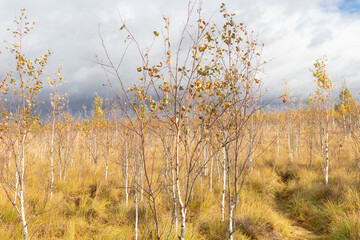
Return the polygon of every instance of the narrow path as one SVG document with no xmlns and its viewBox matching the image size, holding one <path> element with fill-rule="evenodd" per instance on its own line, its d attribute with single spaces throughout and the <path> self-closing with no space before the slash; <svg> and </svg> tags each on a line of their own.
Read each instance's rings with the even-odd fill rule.
<svg viewBox="0 0 360 240">
<path fill-rule="evenodd" d="M 309 225 L 304 224 L 304 221 L 300 221 L 293 216 L 293 215 L 289 213 L 289 202 L 290 198 L 292 195 L 291 191 L 288 186 L 289 182 L 292 180 L 296 179 L 296 176 L 292 173 L 288 171 L 286 171 L 282 173 L 284 174 L 279 174 L 282 182 L 284 185 L 280 188 L 282 189 L 277 189 L 277 194 L 275 200 L 275 209 L 281 213 L 284 216 L 293 222 L 295 227 L 299 228 L 299 232 L 304 232 L 304 236 L 297 236 L 296 239 L 313 240 L 311 239 L 318 240 L 324 240 L 327 238 L 324 236 L 316 232 L 308 226 Z"/>
</svg>

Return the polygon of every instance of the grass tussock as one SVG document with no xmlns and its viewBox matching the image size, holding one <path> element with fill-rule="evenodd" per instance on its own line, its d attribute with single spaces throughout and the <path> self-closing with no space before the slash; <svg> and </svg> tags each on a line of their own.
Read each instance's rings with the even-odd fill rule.
<svg viewBox="0 0 360 240">
<path fill-rule="evenodd" d="M 274 153 L 269 150 L 255 162 L 253 171 L 248 170 L 240 189 L 238 202 L 234 214 L 234 239 L 248 240 L 263 239 L 281 240 L 286 239 L 297 240 L 320 239 L 327 240 L 360 239 L 360 219 L 359 170 L 355 162 L 347 159 L 333 160 L 330 170 L 329 184 L 325 185 L 322 167 L 322 160 L 317 156 L 313 159 L 310 167 L 306 156 L 293 162 L 284 153 L 274 160 Z M 100 161 L 96 174 L 92 164 L 80 157 L 75 159 L 74 166 L 69 167 L 65 179 L 59 180 L 59 173 L 55 172 L 54 194 L 49 202 L 48 165 L 45 161 L 38 169 L 35 163 L 29 167 L 26 189 L 26 209 L 28 217 L 42 210 L 45 203 L 47 212 L 34 219 L 29 226 L 30 239 L 135 239 L 135 217 L 136 211 L 134 195 L 136 186 L 138 187 L 138 239 L 156 239 L 154 218 L 147 193 L 142 196 L 140 186 L 146 184 L 145 180 L 138 185 L 134 185 L 133 166 L 129 174 L 129 197 L 126 203 L 124 168 L 110 161 L 108 179 L 104 178 L 104 162 Z M 200 175 L 193 187 L 187 207 L 186 233 L 188 239 L 226 239 L 228 235 L 228 192 L 226 192 L 225 207 L 225 220 L 221 220 L 222 171 L 220 162 L 214 161 L 212 191 L 209 190 L 210 176 Z M 171 175 L 167 175 L 167 188 L 160 187 L 156 191 L 156 204 L 159 222 L 160 239 L 178 239 L 180 232 L 180 212 L 177 210 L 177 225 L 174 221 L 172 195 Z M 21 222 L 18 214 L 10 204 L 5 194 L 0 192 L 0 239 L 18 239 L 22 237 Z M 154 158 L 159 166 L 153 168 L 151 182 L 155 186 L 165 180 L 161 166 L 161 153 L 156 149 L 147 153 Z M 339 159 L 351 156 L 344 150 L 349 147 L 345 145 L 336 155 Z M 286 148 L 285 142 L 282 142 L 281 148 Z M 45 182 L 39 187 L 39 181 Z"/>
</svg>

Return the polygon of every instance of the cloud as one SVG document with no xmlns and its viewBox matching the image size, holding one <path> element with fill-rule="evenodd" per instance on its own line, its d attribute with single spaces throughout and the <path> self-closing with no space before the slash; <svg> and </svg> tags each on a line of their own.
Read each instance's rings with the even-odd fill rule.
<svg viewBox="0 0 360 240">
<path fill-rule="evenodd" d="M 295 95 L 301 95 L 308 94 L 314 91 L 314 86 L 312 76 L 309 70 L 316 59 L 323 55 L 327 55 L 329 60 L 328 65 L 328 70 L 334 81 L 339 82 L 343 80 L 339 78 L 339 75 L 343 76 L 348 79 L 347 83 L 354 91 L 360 91 L 360 83 L 356 78 L 359 74 L 360 68 L 348 67 L 360 59 L 357 53 L 360 51 L 360 47 L 358 43 L 360 40 L 360 32 L 357 30 L 360 25 L 360 18 L 359 14 L 350 14 L 339 9 L 338 7 L 341 3 L 337 1 L 311 1 L 297 2 L 295 6 L 294 1 L 278 1 L 274 4 L 273 2 L 257 1 L 257 4 L 253 5 L 248 13 L 248 7 L 240 12 L 240 17 L 245 18 L 248 25 L 258 30 L 261 40 L 265 42 L 264 58 L 272 60 L 265 69 L 268 77 L 265 80 L 266 84 L 280 86 L 280 80 L 284 78 L 288 80 Z"/>
<path fill-rule="evenodd" d="M 69 83 L 63 88 L 75 97 L 76 101 L 89 101 L 90 96 L 94 96 L 94 92 L 103 89 L 102 84 L 106 83 L 106 79 L 100 67 L 93 62 L 95 53 L 103 57 L 98 34 L 98 28 L 99 22 L 106 43 L 114 59 L 119 59 L 122 53 L 121 46 L 126 36 L 122 35 L 119 30 L 121 23 L 119 15 L 128 25 L 143 46 L 148 46 L 153 38 L 153 30 L 159 31 L 163 25 L 162 15 L 171 17 L 172 34 L 179 35 L 179 30 L 184 23 L 188 5 L 183 1 L 178 0 L 169 2 L 164 0 L 149 1 L 141 0 L 136 1 L 132 0 L 121 1 L 111 0 L 104 1 L 84 0 L 73 1 L 69 0 L 57 1 L 33 0 L 26 1 L 14 0 L 5 0 L 0 2 L 0 39 L 9 39 L 9 35 L 5 29 L 12 24 L 16 11 L 22 8 L 26 8 L 30 19 L 34 19 L 37 23 L 33 31 L 25 42 L 26 53 L 30 56 L 42 55 L 49 47 L 54 53 L 48 67 L 49 72 L 56 70 L 59 63 L 64 63 L 64 77 Z M 313 79 L 309 69 L 317 58 L 326 54 L 329 60 L 328 69 L 334 81 L 342 81 L 343 77 L 347 78 L 349 87 L 356 91 L 360 91 L 360 54 L 360 29 L 359 1 L 319 0 L 290 1 L 286 0 L 256 0 L 252 1 L 242 0 L 235 1 L 225 0 L 229 11 L 237 13 L 237 20 L 243 22 L 258 35 L 260 41 L 265 43 L 263 55 L 264 60 L 271 60 L 265 67 L 265 85 L 275 92 L 280 88 L 282 79 L 287 79 L 295 95 L 305 95 L 314 91 Z M 136 51 L 132 48 L 122 70 L 127 82 L 131 82 L 138 77 L 135 69 L 140 64 Z M 221 1 L 203 0 L 203 9 L 208 18 L 215 13 L 214 22 L 222 16 L 217 14 Z M 11 66 L 12 62 L 6 54 L 1 54 L 0 59 L 1 66 Z M 154 57 L 159 56 L 162 50 L 162 45 L 154 45 Z M 1 69 L 0 77 L 5 70 Z"/>
</svg>

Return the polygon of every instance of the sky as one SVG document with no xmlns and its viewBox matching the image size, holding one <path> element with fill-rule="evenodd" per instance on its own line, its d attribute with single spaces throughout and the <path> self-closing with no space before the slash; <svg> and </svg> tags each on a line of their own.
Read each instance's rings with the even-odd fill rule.
<svg viewBox="0 0 360 240">
<path fill-rule="evenodd" d="M 49 49 L 54 52 L 47 68 L 48 73 L 56 71 L 58 65 L 63 63 L 63 76 L 68 83 L 62 87 L 62 91 L 68 93 L 73 110 L 80 109 L 82 105 L 90 106 L 96 92 L 104 96 L 113 97 L 113 93 L 106 86 L 106 79 L 102 69 L 94 62 L 95 54 L 103 57 L 98 31 L 99 27 L 109 49 L 115 58 L 120 55 L 124 37 L 119 30 L 121 25 L 120 16 L 138 39 L 146 47 L 152 39 L 154 30 L 160 30 L 163 25 L 163 16 L 169 16 L 175 36 L 185 21 L 187 9 L 187 1 L 175 0 L 170 1 L 160 0 L 149 1 L 143 0 L 64 0 L 60 1 L 38 0 L 1 0 L 0 5 L 0 40 L 12 40 L 6 28 L 13 26 L 14 18 L 21 8 L 25 8 L 29 19 L 36 22 L 35 28 L 24 41 L 25 54 L 31 58 L 41 55 Z M 203 11 L 208 18 L 214 14 L 214 22 L 219 16 L 218 12 L 221 2 L 225 3 L 229 12 L 235 12 L 237 21 L 242 22 L 251 30 L 257 34 L 259 41 L 264 42 L 263 59 L 269 61 L 264 67 L 264 84 L 275 95 L 282 95 L 281 85 L 284 78 L 289 84 L 294 96 L 304 97 L 313 92 L 315 88 L 314 78 L 309 70 L 320 56 L 326 55 L 328 59 L 327 71 L 339 89 L 344 79 L 355 96 L 360 90 L 360 0 L 304 0 L 300 1 L 290 0 L 222 0 L 202 0 Z M 130 52 L 122 70 L 127 82 L 131 83 L 135 79 L 138 60 L 135 54 Z M 6 69 L 11 67 L 14 62 L 7 54 L 3 52 L 0 56 L 0 76 L 4 76 Z M 5 44 L 0 41 L 0 51 L 4 52 Z M 161 51 L 161 46 L 153 51 L 156 51 Z"/>
</svg>

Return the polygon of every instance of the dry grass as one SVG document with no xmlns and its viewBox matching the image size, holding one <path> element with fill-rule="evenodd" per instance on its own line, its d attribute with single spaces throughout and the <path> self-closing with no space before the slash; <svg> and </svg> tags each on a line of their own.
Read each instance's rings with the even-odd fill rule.
<svg viewBox="0 0 360 240">
<path fill-rule="evenodd" d="M 345 144 L 340 151 L 334 151 L 335 159 L 331 159 L 329 186 L 324 185 L 321 161 L 317 155 L 311 168 L 306 166 L 307 157 L 305 152 L 300 165 L 290 162 L 287 153 L 286 139 L 282 139 L 281 144 L 282 154 L 274 162 L 272 148 L 257 160 L 253 171 L 249 171 L 240 194 L 239 204 L 236 209 L 234 239 L 241 239 L 360 239 L 360 217 L 360 199 L 358 189 L 359 172 L 352 156 L 350 146 Z M 116 162 L 110 162 L 108 181 L 104 180 L 104 159 L 100 158 L 100 165 L 95 175 L 89 161 L 80 155 L 75 158 L 73 164 L 69 164 L 66 179 L 60 182 L 56 171 L 55 192 L 52 200 L 46 208 L 53 208 L 50 212 L 40 215 L 29 225 L 30 239 L 134 239 L 135 212 L 133 192 L 131 190 L 128 204 L 125 203 L 124 176 Z M 202 176 L 202 184 L 197 180 L 188 208 L 187 221 L 187 239 L 227 239 L 227 221 L 221 222 L 220 210 L 221 186 L 218 181 L 216 163 L 214 163 L 213 191 L 209 192 L 209 178 Z M 49 165 L 47 159 L 34 161 L 27 167 L 27 176 L 26 195 L 28 216 L 41 210 L 48 189 Z M 1 189 L 0 196 L 0 239 L 18 239 L 22 236 L 19 217 Z M 159 215 L 162 238 L 177 239 L 177 234 L 172 224 L 171 203 L 166 191 L 162 190 L 157 197 Z M 145 196 L 139 203 L 139 239 L 155 238 L 152 215 Z M 154 176 L 161 175 L 161 153 L 156 147 L 146 153 L 155 160 Z M 35 158 L 35 150 L 29 153 L 29 158 Z M 111 159 L 116 159 L 115 151 L 112 151 Z"/>
</svg>

